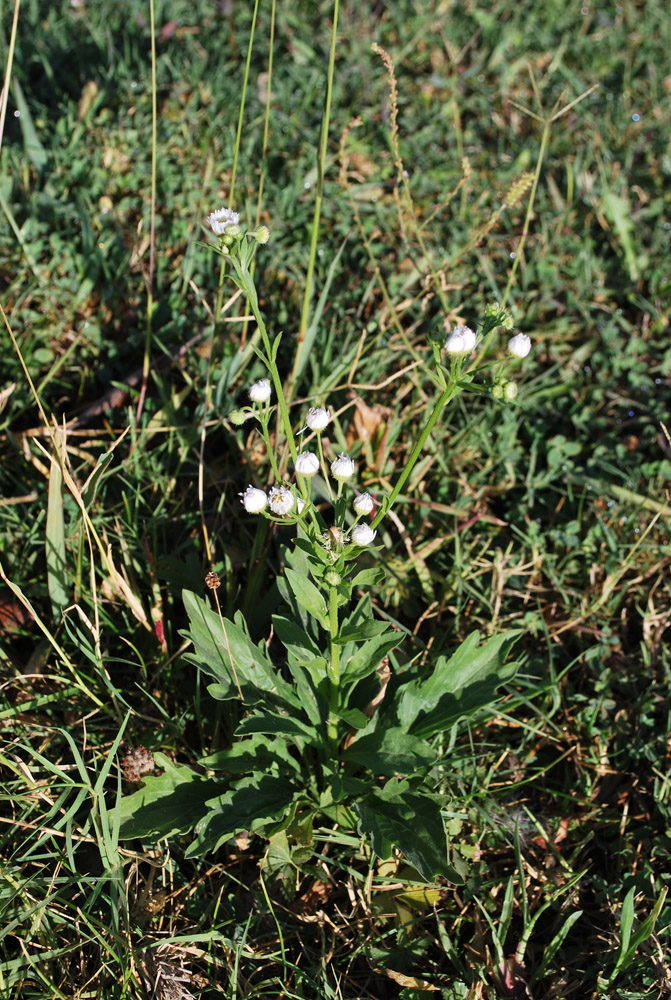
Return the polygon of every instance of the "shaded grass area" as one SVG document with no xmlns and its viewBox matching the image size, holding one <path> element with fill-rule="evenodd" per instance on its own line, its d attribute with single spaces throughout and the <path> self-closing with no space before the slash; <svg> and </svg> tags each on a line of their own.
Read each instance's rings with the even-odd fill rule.
<svg viewBox="0 0 671 1000">
<path fill-rule="evenodd" d="M 338 413 L 331 442 L 357 455 L 362 487 L 381 494 L 396 477 L 432 399 L 420 362 L 445 321 L 477 323 L 487 302 L 503 296 L 517 254 L 509 298 L 518 328 L 533 337 L 535 364 L 522 371 L 518 406 L 503 408 L 486 395 L 453 407 L 408 487 L 401 514 L 382 531 L 386 576 L 377 607 L 416 634 L 404 656 L 449 649 L 475 626 L 491 631 L 523 622 L 522 669 L 495 721 L 450 733 L 436 750 L 436 787 L 443 789 L 451 844 L 470 866 L 465 885 L 426 891 L 407 870 L 381 868 L 357 840 L 325 828 L 308 844 L 233 842 L 222 856 L 187 862 L 183 844 L 117 844 L 118 746 L 144 745 L 189 762 L 223 744 L 222 721 L 183 654 L 181 588 L 201 590 L 205 570 L 197 486 L 211 319 L 219 280 L 200 241 L 206 212 L 227 202 L 250 20 L 247 4 L 169 3 L 158 9 L 158 188 L 151 381 L 140 419 L 135 418 L 146 327 L 149 237 L 151 87 L 148 10 L 134 3 L 72 5 L 23 3 L 1 159 L 0 275 L 3 307 L 47 414 L 68 422 L 66 459 L 79 492 L 97 467 L 87 506 L 98 547 L 70 490 L 63 494 L 67 612 L 52 608 L 46 551 L 49 457 L 54 452 L 6 332 L 0 357 L 1 551 L 6 582 L 0 593 L 4 796 L 2 898 L 6 996 L 141 996 L 149 981 L 194 994 L 413 997 L 427 981 L 452 996 L 591 996 L 617 966 L 624 900 L 633 887 L 637 918 L 648 916 L 668 881 L 669 563 L 666 504 L 671 452 L 666 432 L 671 364 L 668 335 L 669 21 L 663 5 L 623 3 L 611 10 L 472 4 L 345 5 L 341 18 L 314 301 L 331 281 L 296 393 L 297 407 L 326 400 Z M 278 12 L 267 156 L 261 142 L 268 64 L 269 5 L 259 12 L 237 176 L 236 209 L 254 220 L 260 179 L 272 242 L 257 259 L 261 306 L 273 331 L 285 330 L 282 365 L 290 373 L 307 265 L 332 8 L 297 2 Z M 267 636 L 282 539 L 246 517 L 236 493 L 267 471 L 251 425 L 236 428 L 226 419 L 260 371 L 241 301 L 228 303 L 211 354 L 213 396 L 204 448 L 204 510 L 226 612 L 243 605 L 259 638 Z M 612 983 L 610 996 L 667 995 L 668 906 L 650 937 Z M 600 86 L 552 125 L 524 249 L 525 199 L 488 227 L 511 185 L 538 162 L 542 120 L 596 85 Z M 398 79 L 400 147 L 414 205 L 398 218 L 387 77 L 372 40 L 392 54 Z M 363 121 L 346 136 L 346 188 L 338 184 L 340 136 L 355 114 Z M 12 12 L 2 14 L 5 57 Z M 37 628 L 27 601 L 61 651 Z M 471 174 L 452 199 L 468 157 Z"/>
</svg>

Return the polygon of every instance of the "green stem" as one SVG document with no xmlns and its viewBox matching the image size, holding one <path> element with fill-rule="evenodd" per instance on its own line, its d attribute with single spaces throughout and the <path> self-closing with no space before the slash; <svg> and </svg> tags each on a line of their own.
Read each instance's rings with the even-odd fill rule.
<svg viewBox="0 0 671 1000">
<path fill-rule="evenodd" d="M 261 435 L 266 447 L 267 453 L 276 483 L 281 484 L 281 478 L 277 464 L 274 451 L 271 445 L 268 429 L 268 415 L 266 414 L 264 418 L 259 415 L 259 420 L 261 427 Z"/>
<path fill-rule="evenodd" d="M 372 522 L 370 528 L 375 528 L 391 508 L 410 475 L 423 450 L 425 444 L 446 405 L 460 390 L 454 381 L 451 381 L 447 388 L 442 392 L 426 425 L 417 440 L 404 470 L 401 474 L 392 492 Z"/>
<path fill-rule="evenodd" d="M 337 743 L 338 731 L 338 721 L 337 710 L 339 706 L 340 660 L 340 647 L 337 641 L 339 624 L 338 617 L 337 588 L 333 585 L 329 590 L 329 628 L 330 632 L 329 701 L 328 738 L 333 744 Z"/>
<path fill-rule="evenodd" d="M 283 388 L 274 358 L 268 334 L 260 311 L 254 282 L 246 265 L 231 255 L 230 259 L 236 271 L 242 288 L 246 295 L 255 318 L 264 346 L 268 366 L 277 398 L 282 424 L 294 464 L 298 455 Z"/>
</svg>

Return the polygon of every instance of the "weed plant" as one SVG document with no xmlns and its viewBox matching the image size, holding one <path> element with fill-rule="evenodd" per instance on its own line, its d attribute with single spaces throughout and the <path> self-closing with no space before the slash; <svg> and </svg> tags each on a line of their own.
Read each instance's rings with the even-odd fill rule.
<svg viewBox="0 0 671 1000">
<path fill-rule="evenodd" d="M 626 0 L 610 8 L 548 4 L 346 3 L 17 2 L 0 11 L 6 84 L 0 106 L 0 261 L 3 350 L 0 354 L 0 643 L 3 803 L 0 824 L 2 997 L 407 997 L 638 997 L 669 995 L 669 667 L 668 412 L 671 357 L 668 342 L 669 20 L 663 3 Z M 411 731 L 392 748 L 383 741 L 356 757 L 365 714 L 389 679 L 373 721 L 442 668 L 440 698 L 450 693 L 450 658 L 475 632 L 490 651 L 511 648 L 518 672 L 502 675 L 498 654 L 477 712 L 453 714 L 425 736 Z M 283 600 L 326 662 L 316 742 L 279 751 L 280 733 L 246 732 L 255 758 L 237 773 L 230 764 L 241 731 L 270 714 L 309 725 L 309 681 L 289 713 L 276 699 L 295 679 L 302 642 L 282 653 Z M 333 628 L 306 605 L 309 588 L 355 601 L 389 644 L 347 704 L 333 701 Z M 275 751 L 292 771 L 291 793 L 265 821 L 227 822 L 231 785 L 267 768 Z M 383 503 L 357 521 L 378 534 L 357 547 L 350 487 L 333 488 L 330 463 L 341 453 L 355 458 L 357 491 Z M 277 671 L 256 703 L 244 665 L 220 643 L 243 614 L 245 650 Z M 221 204 L 239 213 L 242 229 L 220 244 L 205 220 Z M 292 510 L 250 513 L 250 499 L 286 484 Z M 448 331 L 470 324 L 480 337 L 474 353 L 445 354 Z M 512 335 L 529 336 L 534 351 L 496 376 Z M 192 829 L 214 798 L 214 836 L 198 850 Z M 320 462 L 308 490 L 294 473 L 303 450 Z M 322 534 L 335 524 L 350 540 L 327 560 Z M 329 408 L 331 422 L 309 441 L 306 414 Z M 447 386 L 460 389 L 421 439 Z M 402 838 L 394 827 L 404 810 L 418 822 Z M 260 800 L 247 781 L 239 798 L 253 810 Z M 515 330 L 487 333 L 494 314 Z M 420 786 L 431 816 L 411 798 Z M 352 612 L 336 607 L 338 632 Z"/>
</svg>

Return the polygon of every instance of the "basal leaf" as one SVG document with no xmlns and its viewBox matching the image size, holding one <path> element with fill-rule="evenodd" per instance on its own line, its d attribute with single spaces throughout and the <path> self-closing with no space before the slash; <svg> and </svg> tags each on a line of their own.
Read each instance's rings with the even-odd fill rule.
<svg viewBox="0 0 671 1000">
<path fill-rule="evenodd" d="M 298 760 L 292 756 L 287 741 L 282 739 L 269 739 L 267 734 L 256 733 L 235 743 L 231 747 L 201 759 L 199 763 L 204 767 L 214 770 L 219 770 L 237 775 L 253 771 L 268 771 L 272 769 L 301 771 L 301 766 Z"/>
<path fill-rule="evenodd" d="M 435 761 L 435 753 L 425 741 L 411 735 L 399 728 L 389 728 L 375 731 L 359 737 L 343 752 L 343 760 L 366 767 L 374 773 L 392 776 L 396 774 L 413 774 L 420 770 L 424 769 Z"/>
<path fill-rule="evenodd" d="M 242 831 L 263 832 L 264 827 L 273 825 L 288 814 L 292 816 L 291 807 L 294 800 L 301 793 L 299 788 L 285 777 L 254 772 L 223 794 L 209 800 L 207 814 L 197 823 L 195 840 L 186 851 L 186 857 L 198 857 L 210 850 L 215 850 L 237 833 Z"/>
<path fill-rule="evenodd" d="M 321 741 L 316 730 L 312 727 L 295 718 L 267 712 L 252 715 L 243 720 L 237 728 L 237 734 L 246 735 L 255 733 L 273 735 L 281 735 L 295 738 L 301 743 L 315 744 Z"/>
<path fill-rule="evenodd" d="M 187 765 L 177 765 L 164 755 L 157 752 L 155 756 L 156 765 L 163 768 L 163 774 L 145 776 L 143 787 L 122 798 L 120 810 L 120 839 L 138 838 L 154 841 L 179 833 L 187 832 L 207 810 L 206 803 L 221 787 L 221 780 L 204 778 Z"/>
<path fill-rule="evenodd" d="M 473 631 L 449 659 L 441 656 L 436 661 L 433 672 L 428 678 L 419 678 L 403 686 L 397 697 L 396 709 L 400 726 L 417 736 L 425 738 L 444 730 L 456 721 L 496 701 L 496 690 L 500 684 L 512 678 L 517 668 L 516 663 L 506 663 L 507 656 L 520 631 L 510 631 L 494 636 L 479 647 L 480 634 Z"/>
<path fill-rule="evenodd" d="M 359 820 L 360 831 L 371 836 L 373 848 L 381 859 L 391 857 L 390 845 L 396 847 L 427 881 L 432 881 L 439 875 L 450 877 L 451 871 L 447 858 L 447 845 L 445 832 L 438 805 L 429 797 L 408 791 L 407 784 L 392 779 L 382 788 L 373 790 L 365 800 L 353 805 Z"/>
</svg>

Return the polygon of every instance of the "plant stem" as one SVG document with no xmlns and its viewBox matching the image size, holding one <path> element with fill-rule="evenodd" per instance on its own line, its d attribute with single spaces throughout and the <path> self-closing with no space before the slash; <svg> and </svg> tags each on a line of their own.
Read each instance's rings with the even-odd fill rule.
<svg viewBox="0 0 671 1000">
<path fill-rule="evenodd" d="M 298 455 L 291 424 L 287 404 L 267 331 L 259 308 L 255 285 L 247 266 L 235 257 L 231 257 L 230 259 L 236 271 L 242 288 L 246 295 L 255 318 L 263 342 L 269 372 L 271 376 L 278 402 L 282 423 L 294 464 Z"/>
<path fill-rule="evenodd" d="M 333 585 L 329 589 L 329 614 L 330 648 L 329 680 L 330 684 L 329 695 L 328 738 L 333 744 L 337 743 L 338 727 L 337 711 L 339 703 L 340 659 L 340 647 L 337 641 L 339 624 L 338 617 L 337 588 Z"/>
<path fill-rule="evenodd" d="M 451 380 L 449 384 L 441 394 L 427 423 L 417 440 L 407 463 L 388 499 L 371 523 L 371 529 L 376 527 L 392 507 L 401 490 L 409 477 L 420 455 L 429 436 L 447 403 L 461 391 L 455 381 Z"/>
</svg>

